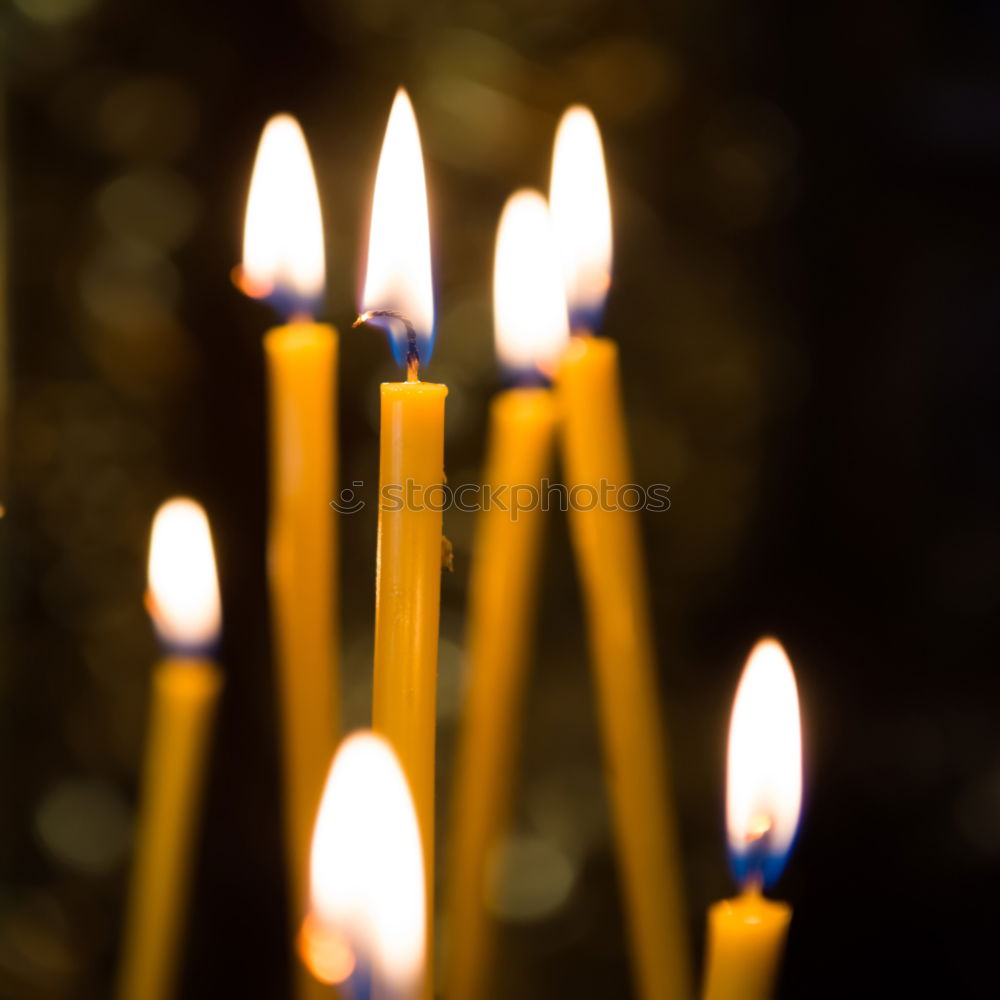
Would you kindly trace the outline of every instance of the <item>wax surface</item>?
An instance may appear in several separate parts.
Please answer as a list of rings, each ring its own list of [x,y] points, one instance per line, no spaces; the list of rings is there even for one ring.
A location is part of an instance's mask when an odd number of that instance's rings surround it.
[[[484,907],[484,875],[488,851],[501,834],[508,812],[517,754],[529,645],[535,615],[543,513],[540,509],[512,511],[512,495],[499,495],[507,510],[495,506],[479,514],[471,574],[466,650],[468,694],[463,716],[455,783],[447,888],[448,959],[444,990],[449,1000],[475,1000],[486,995],[493,927]],[[485,484],[541,487],[541,480],[550,473],[557,415],[554,395],[547,389],[514,389],[499,394],[492,403]]]
[[[638,991],[645,1000],[670,1000],[690,997],[691,985],[674,812],[656,679],[648,595],[637,514],[622,509],[582,508],[570,506],[570,528],[583,589],[611,808]],[[574,337],[560,366],[556,381],[561,413],[566,480],[570,488],[588,485],[598,489],[603,481],[614,486],[632,482],[619,381],[617,345],[611,340],[592,337]]]
[[[174,994],[179,962],[179,947],[190,886],[192,847],[198,824],[207,753],[223,675],[209,660],[172,658],[160,662],[153,674],[150,719],[126,920],[125,938],[117,990],[118,1000],[169,1000]]]
[[[413,795],[424,853],[428,911],[428,946],[424,996],[431,996],[433,943],[432,926],[433,903],[436,697],[442,544],[442,516],[444,473],[443,439],[446,386],[416,381],[381,385],[380,486],[376,572],[376,609],[373,698],[373,727],[391,742],[399,758]]]
[[[709,909],[705,983],[703,1000],[767,1000],[771,998],[792,912],[788,905],[766,899],[757,891],[747,891],[738,898],[717,903]]]
[[[308,905],[308,867],[313,823],[338,732],[339,692],[337,549],[333,508],[337,456],[336,395],[339,337],[331,326],[303,323],[274,328],[265,337],[270,409],[270,499],[268,553],[274,648],[281,727],[285,846],[291,888],[289,941],[293,943]],[[296,961],[299,998],[326,998],[330,994]]]

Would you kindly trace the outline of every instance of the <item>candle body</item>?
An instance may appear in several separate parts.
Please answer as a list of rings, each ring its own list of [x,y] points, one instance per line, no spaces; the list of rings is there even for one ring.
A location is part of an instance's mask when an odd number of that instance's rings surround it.
[[[749,890],[736,899],[720,901],[709,909],[704,1000],[767,1000],[771,997],[791,917],[791,908],[786,904],[768,900],[755,890]]]
[[[444,411],[447,388],[438,384],[412,381],[381,385],[380,482],[376,572],[376,607],[373,696],[373,728],[390,740],[409,783],[420,828],[427,889],[427,952],[424,995],[429,997],[433,974],[431,959],[434,870],[434,793],[437,665],[442,555],[442,511],[444,503]]]
[[[191,875],[192,844],[198,823],[207,752],[222,679],[221,673],[211,661],[200,659],[169,658],[158,664],[153,675],[151,708],[126,920],[126,929],[117,992],[118,1000],[167,1000],[174,994],[180,938]]]
[[[480,512],[471,571],[467,641],[468,693],[463,718],[454,791],[447,898],[448,958],[446,993],[453,1000],[477,1000],[485,995],[493,928],[484,907],[484,876],[487,854],[501,832],[509,807],[529,649],[535,607],[543,512],[536,501],[532,509],[513,510],[512,503],[528,501],[528,492],[496,494],[507,510],[496,504]],[[514,389],[499,394],[492,404],[485,481],[487,487],[534,487],[537,502],[544,478],[549,474],[557,415],[555,397],[547,389]]]
[[[563,358],[556,381],[562,421],[565,473],[570,492],[570,526],[584,597],[610,801],[638,992],[646,1000],[690,997],[691,985],[674,813],[656,680],[649,605],[637,514],[624,509],[604,509],[598,498],[601,491],[613,501],[607,490],[632,482],[619,381],[617,346],[612,340],[574,336]]]
[[[268,563],[281,733],[285,839],[293,941],[308,906],[308,871],[312,828],[339,727],[337,629],[336,540],[331,502],[334,498],[336,458],[336,376],[338,360],[338,335],[331,326],[298,322],[270,330],[265,339],[270,408],[270,493]],[[296,963],[300,997],[325,995],[320,986]]]

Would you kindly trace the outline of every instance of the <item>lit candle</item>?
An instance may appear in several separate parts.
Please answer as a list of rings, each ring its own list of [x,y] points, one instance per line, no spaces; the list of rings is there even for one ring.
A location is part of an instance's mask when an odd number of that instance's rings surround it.
[[[498,356],[516,385],[496,395],[491,407],[484,494],[494,499],[480,513],[471,571],[467,641],[468,692],[457,759],[446,910],[448,934],[447,995],[454,1000],[474,1000],[485,995],[493,929],[484,909],[484,876],[487,854],[501,832],[508,812],[536,596],[543,512],[539,501],[544,479],[549,475],[558,412],[547,380],[569,337],[568,317],[548,207],[538,192],[520,191],[511,197],[503,210],[497,237],[494,276],[494,326]]]
[[[269,120],[260,140],[248,199],[241,284],[250,295],[269,301],[289,321],[267,332],[264,342],[268,377],[270,420],[270,491],[268,563],[281,732],[285,843],[292,919],[297,927],[308,901],[307,872],[312,823],[339,725],[337,628],[336,543],[332,508],[337,452],[336,421],[338,334],[332,326],[312,322],[323,296],[325,265],[321,217],[317,189],[304,137],[295,119],[283,114]],[[300,995],[316,994],[314,982],[299,969]]]
[[[738,687],[731,716],[728,750],[726,810],[727,839],[733,871],[744,892],[736,899],[720,901],[709,909],[704,1000],[767,1000],[771,997],[791,916],[789,905],[765,899],[761,890],[774,884],[784,867],[798,828],[802,794],[801,736],[799,705],[794,673],[782,646],[774,639],[762,639],[751,652]]]
[[[426,931],[421,839],[410,789],[391,744],[371,731],[358,731],[343,741],[330,768],[316,820],[311,852],[311,908],[300,939],[304,958],[318,980],[338,987],[339,994],[347,1000],[414,1000],[421,996]]]
[[[208,522],[202,507],[190,499],[176,498],[161,506],[154,521],[149,552],[147,604],[165,653],[153,674],[151,710],[126,920],[125,938],[117,991],[118,1000],[165,1000],[174,994],[180,938],[190,881],[192,846],[198,821],[206,758],[223,675],[208,655],[217,642],[220,626],[220,605],[215,564]]]
[[[565,475],[571,492],[570,527],[584,595],[614,827],[638,991],[647,1000],[689,997],[691,987],[677,838],[655,666],[648,594],[638,516],[620,505],[616,490],[633,482],[619,380],[617,346],[612,340],[589,335],[598,323],[610,280],[611,258],[610,207],[599,131],[590,112],[577,106],[564,115],[557,134],[550,190],[551,212],[561,250],[573,336],[555,379],[561,407]]]
[[[413,794],[423,845],[429,915],[433,905],[436,696],[442,540],[444,408],[447,386],[419,381],[420,370],[430,358],[434,319],[427,198],[420,142],[414,111],[406,93],[400,89],[392,107],[376,177],[361,321],[380,326],[388,332],[397,361],[407,369],[407,381],[381,385],[380,481],[377,547],[373,706],[373,728],[388,738],[399,758]],[[429,993],[432,974],[428,955],[425,988]]]

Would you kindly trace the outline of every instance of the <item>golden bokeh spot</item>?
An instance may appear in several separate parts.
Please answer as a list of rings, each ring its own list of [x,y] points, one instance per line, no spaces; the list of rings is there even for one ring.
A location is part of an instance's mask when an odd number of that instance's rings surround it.
[[[329,985],[344,983],[353,974],[356,964],[355,954],[342,934],[335,928],[324,926],[311,914],[304,920],[298,939],[298,951],[303,962],[317,980]]]

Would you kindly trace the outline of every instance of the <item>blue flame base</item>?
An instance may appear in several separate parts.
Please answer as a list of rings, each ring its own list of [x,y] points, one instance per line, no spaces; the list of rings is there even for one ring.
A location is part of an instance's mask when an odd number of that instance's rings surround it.
[[[403,318],[385,314],[393,310],[365,310],[365,322],[382,330],[388,335],[394,358],[398,365],[404,369],[409,367],[414,354],[418,366],[424,366],[430,362],[434,341],[433,334],[411,327]]]

